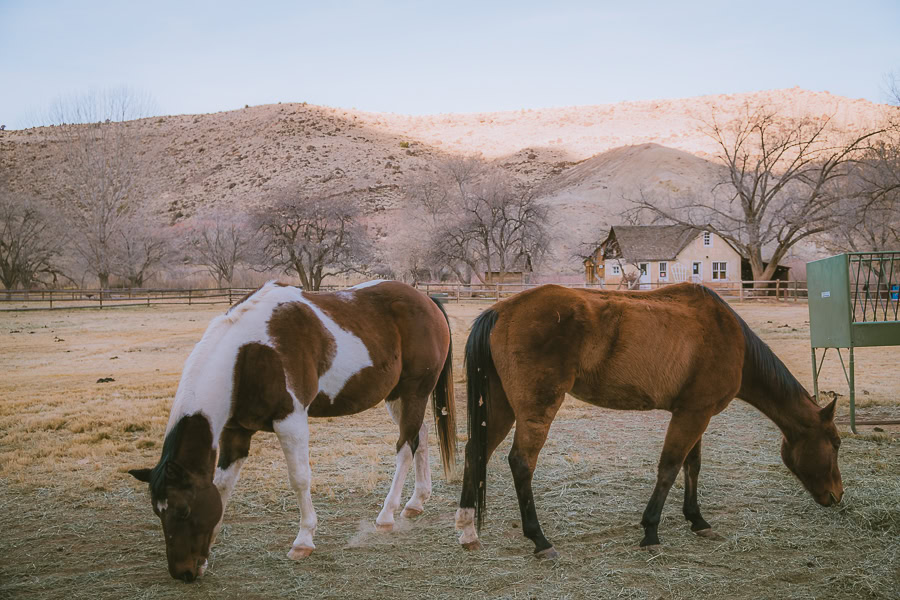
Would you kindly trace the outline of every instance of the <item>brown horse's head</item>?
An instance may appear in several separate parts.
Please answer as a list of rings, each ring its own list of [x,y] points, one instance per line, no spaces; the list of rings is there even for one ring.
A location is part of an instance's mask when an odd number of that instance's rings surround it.
[[[841,476],[838,466],[838,451],[841,442],[839,434],[833,422],[836,400],[818,412],[817,417],[810,426],[794,436],[790,441],[785,437],[782,443],[781,453],[784,463],[797,477],[818,503],[825,506],[830,506],[841,501],[843,490]]]
[[[190,582],[203,574],[208,556],[214,530],[222,516],[223,510],[220,494],[211,481],[189,471],[171,460],[159,464],[153,469],[138,469],[129,471],[135,478],[150,483],[153,512],[161,519],[164,534],[169,573],[174,578]]]

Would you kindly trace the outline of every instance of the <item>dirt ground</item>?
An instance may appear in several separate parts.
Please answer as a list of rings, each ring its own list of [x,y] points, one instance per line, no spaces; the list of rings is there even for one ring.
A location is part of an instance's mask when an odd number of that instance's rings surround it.
[[[761,414],[738,399],[712,422],[705,437],[699,497],[704,516],[724,538],[717,542],[693,536],[681,514],[681,480],[671,492],[660,527],[662,554],[653,555],[638,549],[640,517],[653,485],[668,414],[608,411],[569,400],[554,423],[533,483],[539,518],[562,558],[552,562],[535,561],[520,528],[518,508],[506,459],[508,439],[489,464],[488,507],[480,554],[459,549],[452,523],[460,484],[442,480],[436,448],[430,452],[436,487],[424,515],[384,535],[372,526],[393,473],[396,429],[382,407],[348,418],[319,420],[312,423],[313,498],[319,517],[316,553],[298,564],[285,557],[297,530],[299,512],[274,435],[257,434],[205,577],[188,588],[167,574],[161,527],[150,508],[147,489],[124,471],[154,464],[158,458],[169,409],[183,362],[210,319],[224,307],[162,307],[60,312],[0,313],[0,598],[165,598],[182,596],[248,599],[277,597],[382,598],[898,598],[900,582],[900,440],[895,432],[863,427],[855,437],[844,424],[840,461],[846,493],[842,507],[829,509],[817,506],[779,460],[780,432]],[[812,384],[806,305],[744,304],[736,308],[809,389]],[[861,415],[900,417],[900,348],[858,350],[857,382]],[[462,347],[470,322],[485,305],[450,305],[454,342],[460,441],[465,440]],[[847,394],[837,357],[830,357],[820,388]],[[839,398],[839,415],[847,415],[847,395]]]

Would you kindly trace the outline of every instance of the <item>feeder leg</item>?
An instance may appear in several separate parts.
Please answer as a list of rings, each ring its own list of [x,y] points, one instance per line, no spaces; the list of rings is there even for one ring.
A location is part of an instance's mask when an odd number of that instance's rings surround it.
[[[849,379],[850,401],[850,417],[851,431],[855,434],[857,434],[855,420],[855,388],[854,365],[854,353],[852,345],[849,349]]]
[[[816,351],[815,347],[811,348],[812,360],[813,373],[814,385],[814,399],[817,405],[819,401],[818,380],[818,367],[817,362]]]

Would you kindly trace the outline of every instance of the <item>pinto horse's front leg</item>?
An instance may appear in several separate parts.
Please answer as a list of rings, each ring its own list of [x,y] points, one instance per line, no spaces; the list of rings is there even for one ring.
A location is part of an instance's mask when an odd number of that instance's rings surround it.
[[[291,484],[299,499],[301,518],[299,531],[288,554],[289,558],[296,560],[308,557],[315,548],[313,538],[317,524],[317,518],[310,495],[311,474],[309,462],[309,439],[308,416],[305,408],[299,406],[284,420],[273,422],[273,428],[278,437],[286,459]]]
[[[645,533],[639,546],[652,550],[659,547],[658,526],[666,497],[689,453],[696,445],[699,449],[699,441],[708,424],[710,416],[703,413],[679,411],[674,413],[668,427],[663,449],[658,467],[658,472],[656,485],[641,520]],[[686,481],[686,487],[693,484],[693,498],[696,505],[696,475],[692,484]],[[685,509],[687,514],[690,490],[686,490],[686,500]],[[697,460],[697,472],[699,472],[699,450]],[[699,507],[695,514],[699,518]]]
[[[212,534],[210,545],[214,544],[223,524],[225,511],[231,495],[238,480],[242,466],[248,455],[252,436],[255,432],[238,427],[230,427],[226,426],[220,437],[220,451],[217,466],[214,477],[214,484],[219,492],[222,505],[222,515]]]

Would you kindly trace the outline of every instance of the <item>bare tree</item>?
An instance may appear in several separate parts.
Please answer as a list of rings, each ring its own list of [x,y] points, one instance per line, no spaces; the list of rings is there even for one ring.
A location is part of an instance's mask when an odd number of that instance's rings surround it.
[[[55,194],[68,218],[73,247],[89,272],[97,277],[102,288],[109,287],[109,279],[115,270],[114,247],[122,238],[129,222],[141,203],[137,184],[141,163],[137,160],[138,138],[135,127],[125,121],[148,115],[152,108],[148,99],[125,88],[59,100],[51,110],[50,121],[56,125],[64,149],[61,164],[63,187]]]
[[[501,280],[511,270],[530,270],[542,260],[549,246],[550,238],[547,224],[548,210],[538,199],[537,190],[519,183],[498,170],[485,168],[477,159],[454,158],[437,164],[428,176],[422,177],[407,187],[407,196],[411,203],[425,213],[425,224],[430,232],[431,261],[442,264],[454,271],[460,281],[467,281],[472,272],[483,284],[486,280],[485,273],[497,273]]]
[[[247,218],[217,210],[213,210],[195,216],[189,229],[188,238],[191,249],[191,261],[195,264],[204,267],[209,274],[216,279],[217,287],[232,286],[235,268],[238,264],[251,261],[253,255],[255,239],[255,233]]]
[[[306,195],[296,190],[285,190],[276,195],[271,205],[256,212],[254,219],[261,237],[262,255],[260,262],[264,268],[279,269],[286,273],[296,273],[305,289],[317,291],[326,277],[364,271],[372,257],[372,248],[364,227],[360,222],[360,209],[351,195],[340,195],[325,197]]]
[[[847,137],[835,130],[830,118],[784,117],[767,108],[747,105],[739,118],[722,124],[714,113],[703,129],[717,144],[724,177],[708,197],[684,202],[670,208],[643,196],[634,202],[637,208],[647,210],[666,220],[714,232],[730,242],[750,264],[754,280],[770,280],[780,262],[792,247],[800,241],[823,232],[834,224],[841,195],[837,183],[848,175],[850,165],[859,159],[871,141],[883,131],[875,130]],[[771,257],[767,264],[763,258],[763,248],[771,249]]]
[[[128,287],[142,287],[157,271],[166,267],[173,254],[173,234],[171,228],[164,225],[156,218],[139,210],[129,218],[115,233],[111,241],[110,248],[113,259],[111,273],[122,278]]]
[[[19,286],[30,289],[41,275],[49,275],[54,282],[61,273],[58,262],[62,253],[64,237],[55,227],[45,211],[36,201],[21,194],[13,194],[6,185],[0,182],[0,282],[7,289],[13,289]]]

